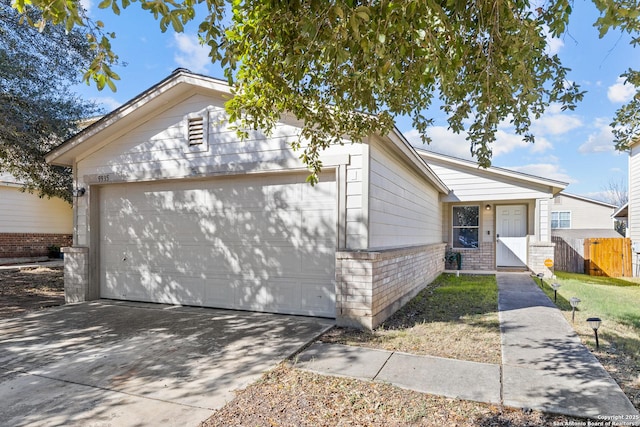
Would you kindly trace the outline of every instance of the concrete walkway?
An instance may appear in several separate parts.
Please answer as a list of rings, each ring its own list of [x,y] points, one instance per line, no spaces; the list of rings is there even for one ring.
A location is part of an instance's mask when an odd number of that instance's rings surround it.
[[[387,382],[401,387],[437,395],[522,408],[538,409],[545,412],[607,420],[621,421],[627,425],[637,425],[639,420],[635,417],[635,424],[628,420],[639,415],[626,396],[597,360],[581,343],[561,313],[526,273],[497,273],[502,341],[503,365],[495,365],[339,345],[316,343],[298,355],[296,367],[322,374],[352,377],[365,380]]]

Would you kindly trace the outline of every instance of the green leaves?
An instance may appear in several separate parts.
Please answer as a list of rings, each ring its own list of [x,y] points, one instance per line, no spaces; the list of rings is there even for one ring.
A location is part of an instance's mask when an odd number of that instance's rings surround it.
[[[236,97],[227,104],[228,111],[242,133],[246,129],[273,130],[282,114],[292,114],[304,124],[298,142],[291,144],[302,151],[301,156],[315,177],[322,166],[319,160],[320,151],[331,144],[362,140],[372,133],[387,133],[393,128],[393,119],[401,115],[410,117],[415,128],[424,134],[431,123],[428,110],[435,96],[439,97],[450,128],[456,132],[467,132],[470,149],[482,166],[490,165],[498,122],[509,120],[526,141],[533,142],[531,120],[540,116],[550,103],[560,103],[563,109],[573,109],[585,94],[574,84],[567,84],[570,70],[564,67],[558,58],[547,53],[547,34],[560,37],[566,30],[572,10],[572,0],[550,0],[533,11],[529,0],[401,0],[354,1],[350,0],[287,1],[237,0],[101,0],[99,7],[119,13],[135,1],[157,19],[161,31],[183,31],[186,23],[196,18],[197,5],[206,5],[206,13],[199,23],[199,40],[209,47],[212,61],[221,61],[228,82],[237,86]],[[111,69],[118,60],[108,40],[113,36],[81,14],[73,0],[14,0],[14,8],[24,10],[31,4],[43,11],[42,22],[63,23],[69,32],[75,25],[86,25],[91,31],[90,43],[95,57],[84,75],[85,81],[114,90],[118,75]],[[603,35],[614,27],[632,35],[632,44],[640,43],[640,3],[636,0],[593,0],[602,14],[595,24]],[[621,111],[617,120],[621,147],[638,136],[637,115],[630,109]]]

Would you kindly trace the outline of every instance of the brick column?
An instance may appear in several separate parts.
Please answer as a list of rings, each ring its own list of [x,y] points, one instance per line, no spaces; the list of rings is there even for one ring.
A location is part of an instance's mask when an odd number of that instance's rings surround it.
[[[529,240],[527,266],[534,274],[543,273],[545,277],[550,277],[554,274],[552,268],[549,268],[544,265],[544,260],[549,259],[554,260],[554,255],[555,243],[549,242],[542,242]]]
[[[67,303],[83,302],[99,298],[99,291],[90,287],[89,272],[89,247],[65,247],[60,250],[64,253],[64,275],[65,299]]]

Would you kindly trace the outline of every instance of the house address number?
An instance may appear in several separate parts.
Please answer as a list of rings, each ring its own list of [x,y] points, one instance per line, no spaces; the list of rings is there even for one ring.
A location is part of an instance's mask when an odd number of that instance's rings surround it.
[[[105,174],[103,175],[98,175],[97,177],[97,181],[100,182],[109,182],[110,180],[110,176],[109,174]]]

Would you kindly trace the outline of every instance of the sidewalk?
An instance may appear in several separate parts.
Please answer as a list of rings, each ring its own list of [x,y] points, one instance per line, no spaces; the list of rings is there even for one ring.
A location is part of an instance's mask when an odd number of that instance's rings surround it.
[[[25,268],[50,267],[64,267],[64,261],[60,259],[61,260],[52,260],[45,258],[41,259],[27,260],[26,262],[24,258],[16,258],[12,259],[6,258],[0,258],[0,270],[17,270]]]
[[[596,359],[581,343],[561,313],[526,273],[497,273],[499,293],[499,312],[502,336],[502,365],[487,364],[340,345],[315,343],[298,355],[296,367],[322,374],[351,377],[371,381],[381,381],[425,393],[521,408],[528,408],[565,415],[596,418],[630,415],[637,416],[637,412],[622,391]]]

